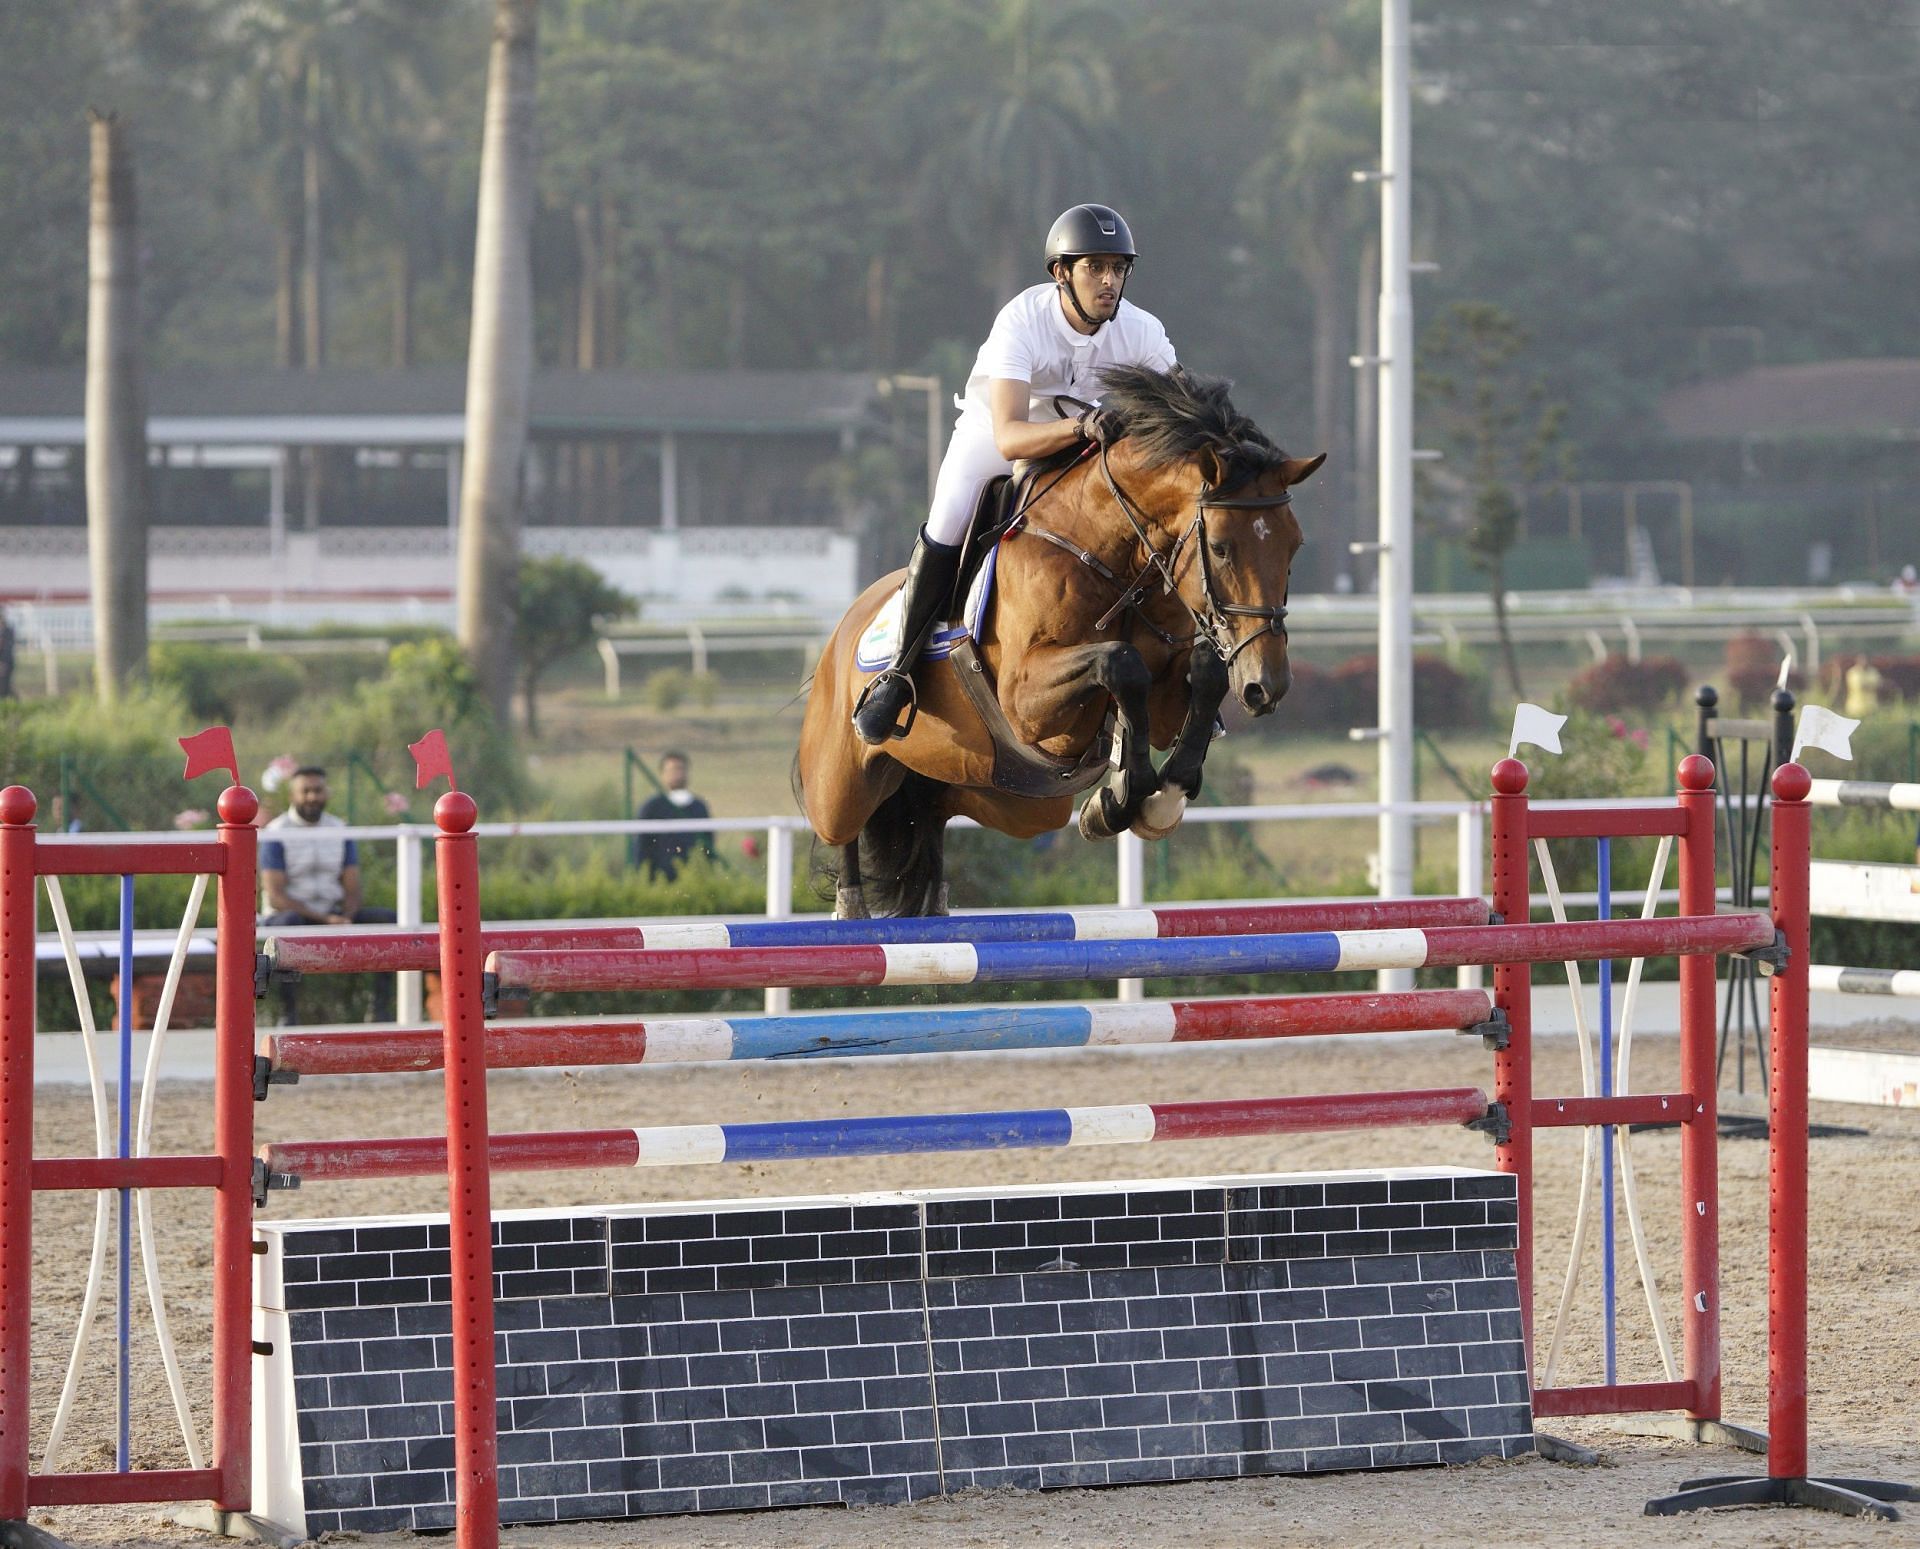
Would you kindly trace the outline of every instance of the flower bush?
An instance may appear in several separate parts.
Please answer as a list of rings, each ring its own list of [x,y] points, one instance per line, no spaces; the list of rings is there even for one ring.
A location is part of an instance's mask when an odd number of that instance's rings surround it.
[[[1613,655],[1580,671],[1570,680],[1566,690],[1568,703],[1577,709],[1600,715],[1634,712],[1649,713],[1663,708],[1687,687],[1688,675],[1683,662],[1671,656],[1646,657],[1636,663],[1623,656]]]

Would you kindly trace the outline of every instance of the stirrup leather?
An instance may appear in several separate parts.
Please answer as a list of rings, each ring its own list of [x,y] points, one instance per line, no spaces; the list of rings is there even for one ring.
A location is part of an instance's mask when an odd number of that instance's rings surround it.
[[[911,671],[890,667],[876,674],[862,690],[854,705],[852,715],[856,720],[876,689],[891,680],[903,681],[908,695],[904,722],[900,720],[896,711],[895,724],[889,728],[888,736],[893,740],[904,740],[910,733],[918,713],[917,686]]]

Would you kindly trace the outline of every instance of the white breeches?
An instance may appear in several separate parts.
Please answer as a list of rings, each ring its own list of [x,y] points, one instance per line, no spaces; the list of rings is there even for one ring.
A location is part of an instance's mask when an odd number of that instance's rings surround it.
[[[963,416],[956,424],[938,474],[927,524],[928,533],[933,541],[950,546],[961,543],[983,486],[995,476],[1010,473],[1012,464],[997,449],[990,424],[982,424]]]

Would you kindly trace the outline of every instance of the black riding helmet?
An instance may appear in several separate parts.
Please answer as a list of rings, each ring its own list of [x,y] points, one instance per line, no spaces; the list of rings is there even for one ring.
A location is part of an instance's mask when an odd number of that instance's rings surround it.
[[[1048,233],[1045,251],[1046,268],[1051,277],[1056,263],[1064,261],[1070,264],[1080,257],[1097,254],[1118,255],[1131,260],[1138,256],[1131,232],[1123,218],[1109,206],[1087,203],[1071,207],[1056,218]],[[1081,307],[1071,286],[1060,282],[1056,276],[1056,282],[1084,323],[1096,327],[1101,325]],[[1120,291],[1124,295],[1124,279]]]

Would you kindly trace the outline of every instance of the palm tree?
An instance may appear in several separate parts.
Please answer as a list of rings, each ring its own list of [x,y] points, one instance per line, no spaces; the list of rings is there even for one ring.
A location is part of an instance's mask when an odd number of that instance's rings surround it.
[[[415,114],[396,110],[397,99],[422,100],[416,84],[434,74],[434,28],[445,24],[453,7],[410,0],[241,0],[226,18],[226,38],[236,55],[235,84],[241,132],[265,150],[255,188],[275,232],[281,365],[324,366],[328,351],[327,261],[336,211],[355,208],[360,201],[343,195],[378,183],[382,160],[416,132]]]
[[[1084,4],[1036,7],[1033,0],[994,0],[994,4],[915,12],[902,7],[893,22],[892,57],[928,61],[902,78],[889,107],[903,144],[913,147],[913,202],[921,214],[920,227],[944,230],[962,250],[977,253],[1000,302],[1041,277],[1040,241],[1058,211],[1081,201],[1122,202],[1114,185],[1119,162],[1102,138],[1120,126],[1114,73],[1099,41],[1113,28],[1109,10]]]
[[[1378,95],[1366,46],[1378,34],[1377,4],[1356,0],[1342,10],[1301,20],[1253,73],[1253,90],[1274,121],[1276,131],[1265,152],[1255,159],[1242,181],[1241,214],[1263,248],[1279,252],[1303,282],[1311,303],[1311,394],[1315,447],[1328,453],[1327,471],[1335,480],[1323,507],[1344,516],[1352,510],[1350,428],[1353,399],[1349,364],[1354,271],[1365,205],[1351,174],[1378,161]],[[1324,545],[1323,554],[1344,554],[1344,540]]]
[[[519,556],[521,463],[526,440],[533,345],[531,230],[536,160],[535,128],[538,0],[496,0],[483,135],[468,364],[465,459],[460,516],[457,591],[459,641],[472,661],[489,702],[504,725],[514,683],[514,640]]]
[[[148,571],[145,408],[139,298],[139,237],[133,161],[125,130],[115,114],[91,113],[91,170],[87,360],[85,396],[86,485],[96,692],[103,702],[116,702],[129,682],[146,674]]]

